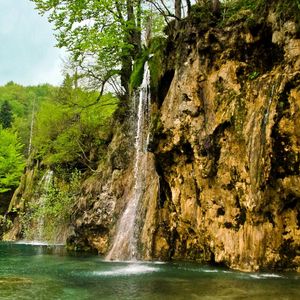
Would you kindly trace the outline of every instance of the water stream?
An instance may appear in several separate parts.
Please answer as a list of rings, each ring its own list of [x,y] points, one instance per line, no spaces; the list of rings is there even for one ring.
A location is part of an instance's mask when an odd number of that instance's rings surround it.
[[[34,124],[35,108],[35,99],[34,99],[32,107],[32,112],[30,128],[29,142],[28,149],[28,157],[30,156],[32,148],[32,142],[33,134]]]
[[[42,212],[45,205],[45,203],[48,191],[52,181],[53,175],[53,171],[48,169],[42,178],[39,184],[40,185],[42,189],[42,193],[38,201],[39,208]],[[44,214],[40,214],[38,219],[37,222],[37,227],[34,235],[34,239],[33,240],[37,242],[43,242],[44,240],[44,232],[45,218]]]
[[[145,155],[149,138],[150,101],[151,97],[150,92],[150,72],[147,61],[144,67],[143,81],[137,94],[138,103],[137,108],[137,113],[135,141],[135,149],[134,172],[134,185],[133,194],[127,205],[119,222],[113,245],[107,256],[107,260],[132,260],[136,259],[137,253],[137,245],[135,225],[137,220],[137,210],[144,188],[146,164]]]

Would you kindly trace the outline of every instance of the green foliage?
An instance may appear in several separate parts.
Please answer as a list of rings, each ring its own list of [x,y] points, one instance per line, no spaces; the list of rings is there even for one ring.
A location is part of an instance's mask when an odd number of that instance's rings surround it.
[[[42,239],[51,242],[55,241],[56,236],[64,226],[69,224],[75,202],[79,195],[82,175],[76,168],[72,173],[68,175],[69,180],[65,181],[61,178],[56,178],[59,180],[52,179],[45,188],[42,181],[41,184],[40,189],[35,196],[36,200],[30,202],[26,212],[22,215],[21,220],[26,238],[30,238],[32,239],[36,237],[36,232],[39,226],[43,226],[42,235]],[[43,222],[39,221],[43,219]]]
[[[278,1],[275,8],[276,13],[279,17],[279,19],[281,22],[285,22],[290,19],[294,20],[298,25],[299,27],[300,25],[300,0],[280,0],[282,1]]]
[[[0,123],[2,124],[2,128],[11,128],[13,119],[12,110],[11,106],[7,100],[5,100],[2,104],[0,110]]]
[[[20,139],[20,143],[24,144],[23,150],[25,155],[26,155],[28,151],[28,147],[30,132],[31,119],[33,111],[38,109],[42,102],[53,97],[57,88],[47,84],[36,86],[24,87],[9,81],[5,86],[0,86],[0,105],[3,106],[6,100],[9,103],[13,117],[13,121],[11,125],[13,129],[17,134]]]
[[[190,14],[192,18],[202,24],[209,24],[214,18],[212,11],[209,5],[208,6],[206,2],[205,4],[199,4],[192,6]]]
[[[254,71],[252,72],[248,75],[248,79],[251,80],[253,80],[257,78],[260,74],[258,71]]]
[[[130,86],[131,90],[133,90],[139,87],[141,84],[143,80],[143,76],[144,66],[145,63],[148,59],[148,49],[145,49],[142,53],[141,57],[140,57],[136,60],[134,65],[133,67],[133,71],[130,78]]]
[[[164,62],[163,62],[166,43],[166,38],[161,36],[156,37],[151,39],[149,47],[144,49],[140,58],[136,60],[136,61],[133,67],[133,71],[130,80],[130,86],[132,91],[137,88],[141,85],[143,78],[144,65],[146,61],[148,61],[150,70],[151,78],[151,88],[155,95],[156,94],[159,81],[163,73],[163,68]]]
[[[57,44],[60,47],[66,47],[70,55],[71,62],[77,66],[77,70],[81,76],[86,76],[90,79],[95,79],[99,83],[105,84],[109,78],[117,74],[122,76],[125,67],[131,67],[131,62],[136,56],[140,50],[141,22],[141,16],[143,8],[140,1],[132,1],[120,0],[116,1],[106,0],[90,0],[72,1],[58,0],[54,1],[44,0],[32,0],[35,4],[40,13],[47,13],[49,17],[49,21],[53,23],[56,32]]]
[[[72,87],[75,85],[73,78],[67,76],[63,86],[58,88],[47,85],[28,87],[23,87],[12,82],[0,87],[0,106],[5,107],[9,103],[14,118],[11,129],[0,129],[0,193],[8,191],[17,187],[25,165],[24,153],[27,155],[30,136],[31,123],[33,119],[33,134],[31,159],[36,159],[49,166],[64,169],[72,169],[76,166],[82,170],[92,169],[97,167],[98,160],[105,156],[107,142],[110,137],[110,119],[118,104],[118,100],[111,93],[105,94],[99,99],[98,93]]]
[[[252,18],[257,19],[261,17],[264,17],[264,13],[268,11],[267,8],[272,7],[280,21],[284,22],[290,19],[294,19],[299,25],[300,21],[300,0],[278,0],[274,1],[258,0],[226,0],[222,2],[222,24],[227,23],[234,22],[241,19],[247,19]]]
[[[162,14],[157,12],[153,10],[153,8],[150,9],[145,6],[142,17],[143,18],[142,27],[146,30],[146,34],[150,34],[151,38],[164,37],[166,37],[164,33],[164,30],[166,25],[166,21]],[[149,42],[148,38],[150,37],[148,36],[145,37],[147,43]]]
[[[149,48],[149,52],[152,56],[149,61],[149,65],[151,77],[151,88],[154,93],[157,94],[158,84],[164,71],[164,59],[166,44],[166,39],[163,37],[157,37],[152,39]]]
[[[236,21],[242,18],[247,18],[245,19],[252,17],[252,13],[260,8],[260,7],[264,1],[265,0],[225,0],[222,6],[222,18],[225,23],[228,23]]]
[[[59,90],[55,98],[51,100],[43,102],[36,118],[36,123],[33,140],[33,145],[36,152],[36,157],[40,158],[44,164],[51,165],[65,164],[66,163],[75,165],[80,164],[88,168],[92,168],[94,160],[98,158],[93,157],[93,153],[98,151],[106,140],[109,132],[109,121],[118,104],[117,99],[111,94],[107,94],[103,95],[100,102],[97,102],[97,94],[93,92],[88,92],[78,88],[73,88],[67,80]]]
[[[129,87],[128,85],[132,70],[132,64],[141,56],[142,46],[142,28],[146,28],[149,33],[154,37],[162,35],[165,19],[161,14],[154,12],[154,8],[159,8],[151,1],[136,1],[120,0],[116,1],[106,0],[88,0],[74,1],[58,0],[54,1],[46,0],[30,0],[35,3],[38,11],[43,14],[47,14],[49,21],[53,23],[56,34],[57,43],[58,47],[65,47],[70,55],[70,62],[80,79],[86,79],[85,84],[103,87],[107,82],[112,80],[116,83],[121,83],[123,89],[117,91],[119,95],[123,93],[128,96]],[[162,4],[165,9],[170,4]]]
[[[69,183],[53,183],[46,192],[46,199],[44,207],[42,209],[41,215],[51,220],[56,219],[56,221],[63,223],[69,219],[71,214],[72,206],[74,205],[76,197],[79,193],[80,189],[81,172],[75,169],[70,175],[70,179]]]
[[[23,145],[18,141],[17,135],[8,129],[0,129],[0,193],[8,191],[18,186],[20,177],[22,175],[25,164],[24,158],[22,154],[22,149]]]

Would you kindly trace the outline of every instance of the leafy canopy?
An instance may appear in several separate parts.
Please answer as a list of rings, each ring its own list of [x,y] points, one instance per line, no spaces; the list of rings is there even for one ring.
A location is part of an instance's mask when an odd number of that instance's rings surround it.
[[[67,76],[63,86],[59,88],[56,96],[42,103],[40,108],[37,113],[33,139],[33,146],[35,150],[35,156],[43,161],[43,163],[48,165],[71,164],[73,167],[79,165],[83,168],[91,168],[98,158],[92,153],[97,152],[106,141],[109,130],[109,121],[118,104],[118,100],[111,94],[104,94],[100,103],[95,101],[96,93],[87,91],[73,87],[72,78]]]
[[[25,87],[20,85],[13,82],[10,82],[5,85],[0,87],[0,108],[5,106],[5,102],[7,101],[11,109],[12,118],[11,126],[13,131],[16,132],[20,140],[21,144],[24,144],[23,151],[27,156],[29,144],[31,124],[32,118],[38,109],[42,102],[53,97],[57,88],[47,84],[42,85]],[[3,112],[2,117],[0,112],[0,123],[8,117],[6,113]],[[1,126],[4,128],[7,126]]]
[[[3,128],[9,128],[12,126],[13,116],[12,112],[12,108],[8,101],[6,99],[1,106],[0,111],[0,123],[1,123]]]
[[[25,164],[24,158],[22,154],[22,144],[18,140],[17,135],[8,129],[0,129],[0,193],[8,191],[18,186],[20,177],[21,177]]]
[[[53,23],[56,34],[58,47],[66,47],[70,55],[70,61],[76,69],[81,79],[85,79],[95,87],[101,87],[106,83],[117,75],[122,75],[127,68],[130,73],[132,59],[137,55],[140,48],[141,16],[142,7],[141,0],[119,0],[115,1],[107,0],[32,0],[36,5],[36,7],[41,14],[48,13],[49,21]],[[116,85],[117,80],[113,80]]]

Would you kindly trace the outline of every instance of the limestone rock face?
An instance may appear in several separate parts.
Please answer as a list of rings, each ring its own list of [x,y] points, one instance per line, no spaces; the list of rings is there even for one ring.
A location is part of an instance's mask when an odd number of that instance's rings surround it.
[[[137,224],[138,246],[140,258],[164,260],[179,259],[218,263],[240,270],[253,271],[266,269],[287,270],[300,270],[300,88],[300,64],[299,41],[295,23],[289,21],[279,26],[275,16],[271,14],[264,22],[250,28],[241,24],[233,27],[201,29],[192,19],[181,22],[182,29],[169,35],[165,53],[163,71],[152,112],[157,126],[153,126],[151,148],[146,157],[147,161],[146,180],[138,213]],[[133,137],[128,136],[128,126],[123,125],[115,134],[108,151],[107,161],[99,169],[95,175],[86,182],[74,216],[74,233],[69,239],[69,246],[78,249],[94,249],[105,255],[111,247],[118,221],[133,192]]]
[[[152,129],[149,148],[143,159],[145,178],[137,215],[135,232],[140,259],[177,260],[181,259],[224,264],[229,267],[246,271],[269,269],[284,270],[300,270],[300,60],[300,42],[296,24],[291,21],[283,23],[278,21],[273,12],[264,21],[249,27],[240,22],[231,27],[202,27],[192,18],[182,21],[176,31],[170,30],[163,61],[164,65],[158,66],[163,70],[152,103]],[[71,222],[72,233],[68,238],[68,248],[76,250],[93,250],[102,255],[107,254],[112,245],[119,220],[133,194],[134,188],[134,135],[132,119],[130,115],[114,124],[112,141],[108,147],[106,156],[92,176],[86,179],[75,207]],[[11,204],[22,209],[22,199],[27,190],[31,190],[33,174],[27,173]]]
[[[126,122],[122,125],[116,121],[113,138],[108,148],[107,159],[100,164],[94,175],[87,179],[83,185],[80,198],[78,201],[74,212],[72,224],[74,231],[67,241],[68,248],[72,250],[83,251],[91,250],[103,255],[107,253],[112,243],[116,228],[117,222],[129,199],[134,185],[132,173],[132,158],[134,154],[134,150],[132,147],[133,137],[128,135],[128,128],[130,125]]]
[[[190,259],[224,264],[232,268],[248,271],[267,269],[300,269],[300,199],[299,195],[300,171],[300,88],[300,45],[296,35],[295,24],[289,22],[278,28],[270,22],[258,25],[255,31],[244,27],[213,29],[202,32],[192,23],[186,23],[183,33],[169,38],[168,49],[174,49],[166,54],[166,73],[172,68],[174,75],[160,109],[160,116],[162,127],[157,135],[157,146],[155,150],[156,167],[160,183],[160,194],[157,200],[156,223],[151,222],[153,227],[152,257],[160,259]],[[288,33],[284,40],[280,33]]]

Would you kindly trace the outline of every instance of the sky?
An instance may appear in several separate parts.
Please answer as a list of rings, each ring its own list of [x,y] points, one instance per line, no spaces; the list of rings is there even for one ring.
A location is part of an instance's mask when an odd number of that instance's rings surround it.
[[[51,24],[49,24],[45,16],[41,17],[34,8],[34,4],[29,0],[0,0],[0,85],[3,85],[10,81],[23,85],[35,85],[45,83],[49,83],[55,85],[59,85],[62,81],[62,74],[63,60],[66,56],[65,52],[61,49],[55,48],[55,39]]]

